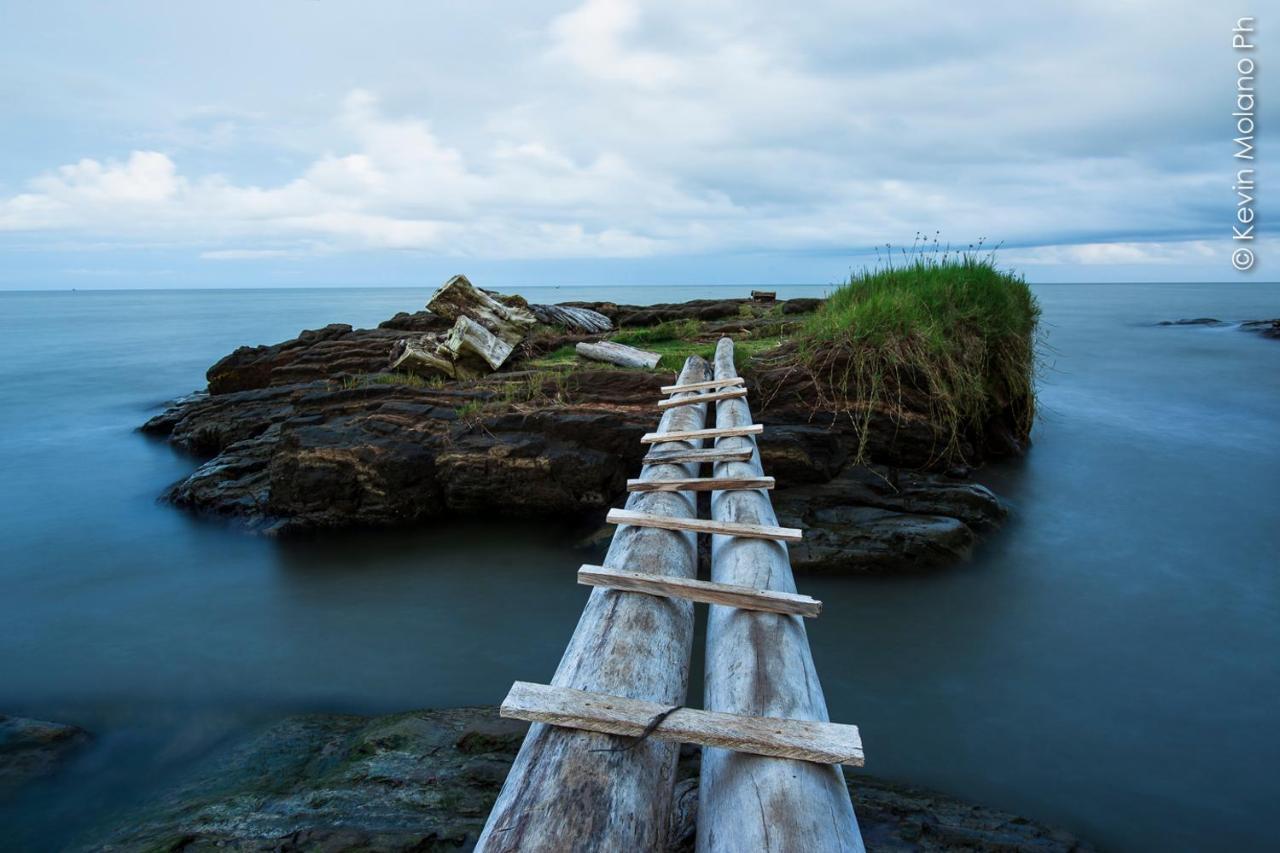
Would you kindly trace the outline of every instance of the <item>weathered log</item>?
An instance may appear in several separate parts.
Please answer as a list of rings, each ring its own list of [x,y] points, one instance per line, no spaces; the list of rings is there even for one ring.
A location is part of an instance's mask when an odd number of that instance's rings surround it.
[[[548,850],[636,851],[664,849],[670,824],[678,746],[652,739],[633,745],[621,737],[536,724],[531,727],[475,848],[480,851]],[[685,702],[693,633],[693,603],[595,587],[551,682],[557,686],[641,699],[669,706]],[[604,565],[634,571],[690,578],[696,576],[696,537],[693,533],[624,526],[613,537]],[[688,518],[696,517],[696,495],[670,492],[630,494],[626,506],[636,510]],[[664,432],[685,431],[704,425],[706,406],[683,406],[663,414],[659,429]],[[643,474],[650,479],[685,478],[696,474],[696,464],[647,465]],[[705,381],[710,373],[702,358],[688,358],[680,375],[683,382]],[[687,449],[701,442],[663,442],[658,449]]]
[[[403,339],[395,344],[391,352],[390,367],[393,371],[398,371],[426,377],[443,376],[454,379],[464,379],[475,378],[481,374],[475,373],[464,365],[460,366],[450,358],[437,354],[440,344],[439,336],[425,335],[417,338]]]
[[[458,317],[453,328],[441,345],[453,355],[454,361],[463,361],[470,357],[477,357],[485,362],[491,369],[496,370],[503,364],[513,351],[513,346],[464,314]]]
[[[591,360],[604,362],[631,368],[655,368],[661,359],[661,355],[609,341],[579,342],[575,348],[578,356]]]
[[[520,304],[505,304],[490,294],[475,288],[463,275],[455,275],[434,293],[426,306],[430,312],[455,323],[447,334],[431,333],[398,341],[391,353],[391,368],[430,377],[440,375],[457,379],[477,378],[501,367],[537,320],[534,314]]]
[[[610,331],[614,327],[608,317],[594,310],[577,306],[530,304],[529,309],[541,323],[562,325],[568,330],[594,334]]]
[[[790,850],[864,851],[864,846],[841,770],[838,766],[756,756],[704,747],[701,768],[697,839],[698,851]],[[706,710],[748,715],[827,721],[829,716],[801,617],[711,605],[708,614],[704,701]],[[786,546],[783,542],[713,536],[711,578],[714,582],[796,593]],[[778,524],[767,491],[732,491],[712,493],[712,518],[718,521],[762,525]],[[713,472],[720,477],[759,477],[763,473],[753,437],[733,436],[718,440],[718,449],[746,448],[754,451],[749,462],[719,462]],[[744,398],[718,401],[716,423],[719,428],[751,424],[751,414]],[[715,366],[717,379],[735,376],[732,341],[722,338],[717,347]]]
[[[512,347],[519,343],[537,322],[536,317],[526,308],[516,305],[508,305],[477,288],[463,275],[455,275],[433,294],[426,307],[434,314],[456,322],[459,318],[464,316],[477,323]]]

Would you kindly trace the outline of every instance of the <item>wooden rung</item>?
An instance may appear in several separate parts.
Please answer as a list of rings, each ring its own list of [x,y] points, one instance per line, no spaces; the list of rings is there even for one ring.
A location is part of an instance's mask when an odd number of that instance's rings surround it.
[[[661,433],[657,432],[647,433],[642,436],[641,442],[650,444],[674,441],[705,439],[715,439],[723,437],[751,435],[763,433],[763,425],[757,424],[743,426],[727,428],[714,428],[676,432]]]
[[[820,763],[864,766],[864,756],[858,727],[852,725],[796,719],[754,717],[680,707],[661,720],[649,736],[659,740],[688,743],[777,758],[802,760]],[[620,736],[640,737],[652,720],[670,708],[653,702],[567,688],[516,681],[500,706],[500,716]],[[603,752],[600,761],[609,760]]]
[[[749,610],[798,615],[814,619],[820,614],[822,602],[808,596],[742,586],[668,576],[633,572],[595,565],[582,565],[578,572],[577,578],[579,584],[685,599],[696,602],[729,606]]]
[[[628,479],[626,489],[630,492],[683,491],[716,491],[762,489],[773,489],[775,485],[774,477],[765,476],[748,478],[717,477],[658,480]]]
[[[723,379],[717,379],[680,385],[661,386],[660,391],[664,394],[669,394],[690,391],[695,391],[726,386],[741,385],[745,382],[742,377],[732,377]]]
[[[612,524],[698,532],[750,538],[778,540],[788,542],[802,542],[803,531],[798,529],[726,522],[710,520],[662,516],[622,509],[610,509],[605,522]]]
[[[646,465],[658,464],[717,462],[729,462],[734,461],[743,462],[750,461],[753,451],[749,448],[744,448],[731,450],[712,447],[710,448],[683,449],[664,451],[651,451],[642,459],[642,463]]]
[[[663,400],[658,402],[657,407],[662,410],[684,405],[689,405],[722,400],[745,397],[747,393],[746,388],[733,388],[727,390],[706,394],[700,394]]]

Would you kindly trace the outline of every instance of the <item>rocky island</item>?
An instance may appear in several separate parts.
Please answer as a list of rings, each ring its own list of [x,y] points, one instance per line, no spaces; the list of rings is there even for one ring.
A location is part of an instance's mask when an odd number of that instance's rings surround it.
[[[458,275],[431,297],[427,310],[399,314],[368,330],[337,323],[273,345],[239,348],[208,369],[208,389],[179,400],[141,427],[206,460],[165,495],[173,504],[204,514],[237,518],[251,530],[280,535],[325,528],[422,524],[439,518],[498,510],[508,517],[552,517],[597,526],[640,466],[642,434],[652,427],[660,386],[669,382],[689,354],[710,355],[717,337],[734,337],[752,408],[766,428],[759,452],[780,485],[773,499],[781,523],[808,529],[806,541],[791,551],[794,568],[854,572],[892,571],[946,564],[965,554],[981,532],[999,522],[1005,511],[996,495],[966,477],[974,464],[1024,450],[1034,410],[1030,378],[1030,342],[1035,322],[1034,303],[1023,284],[982,266],[979,285],[932,294],[956,311],[1012,302],[1023,304],[1009,329],[973,315],[940,342],[937,321],[918,327],[875,302],[758,297],[640,306],[603,302],[531,307],[520,298],[482,292]],[[652,354],[653,368],[623,368],[581,358],[583,347],[606,341]],[[1009,371],[1011,357],[1027,362]]]

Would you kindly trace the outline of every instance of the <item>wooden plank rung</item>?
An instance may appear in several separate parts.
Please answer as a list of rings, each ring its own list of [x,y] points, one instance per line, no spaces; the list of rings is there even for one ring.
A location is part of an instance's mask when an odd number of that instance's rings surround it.
[[[741,377],[736,376],[724,379],[717,379],[680,385],[679,384],[660,387],[661,393],[668,394],[737,385],[742,385],[745,380]]]
[[[802,760],[826,764],[864,765],[864,754],[857,726],[808,720],[756,717],[679,707],[660,721],[649,736],[656,739],[706,746],[777,758]],[[670,707],[647,701],[561,687],[516,681],[501,705],[499,716],[619,736],[639,737],[656,717],[668,711]]]
[[[748,610],[797,615],[815,619],[820,613],[823,603],[808,596],[731,584],[725,584],[679,577],[633,572],[596,565],[582,565],[577,574],[579,584],[643,593],[709,604],[723,605]]]
[[[684,405],[690,405],[729,399],[745,397],[747,393],[746,388],[732,388],[727,390],[704,394],[696,394],[688,396],[663,400],[658,402],[657,407],[662,410]]]
[[[763,476],[746,478],[724,477],[705,477],[659,480],[627,479],[627,491],[632,492],[685,491],[716,491],[762,489],[774,489],[775,481],[773,477]]]
[[[661,433],[657,432],[646,433],[641,437],[641,442],[650,444],[655,443],[703,439],[714,439],[725,437],[759,434],[763,432],[763,425],[757,424],[744,425],[746,426],[723,428],[715,428]]]
[[[644,465],[713,462],[745,462],[750,460],[752,456],[751,447],[730,450],[711,447],[709,448],[683,449],[663,451],[651,451],[641,460]]]
[[[710,520],[664,516],[622,509],[610,509],[606,519],[606,523],[664,529],[688,531],[751,538],[798,542],[802,541],[803,531],[799,529],[725,522]]]

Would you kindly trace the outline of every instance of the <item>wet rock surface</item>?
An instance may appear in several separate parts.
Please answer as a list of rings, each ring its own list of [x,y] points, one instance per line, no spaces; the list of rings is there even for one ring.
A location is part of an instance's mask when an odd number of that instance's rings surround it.
[[[189,778],[144,808],[90,834],[79,850],[230,851],[422,851],[471,849],[477,839],[523,737],[524,724],[498,718],[494,709],[467,708],[413,712],[372,718],[335,715],[310,715],[287,718],[229,747],[194,769]],[[850,777],[851,795],[868,851],[1029,851],[1063,853],[1093,849],[1068,833],[993,809],[959,801],[937,793],[859,775]],[[671,850],[692,850],[697,807],[698,750],[682,749]]]
[[[773,501],[780,523],[805,529],[804,541],[789,548],[793,567],[800,570],[888,572],[927,568],[949,563],[966,556],[980,533],[1001,522],[1007,511],[990,490],[975,483],[936,476],[852,465],[828,481],[779,491]]]
[[[73,755],[90,741],[89,734],[75,726],[4,715],[0,715],[0,797],[12,793],[27,783],[53,774]]]
[[[507,517],[554,517],[588,525],[602,522],[605,511],[625,499],[625,480],[638,472],[646,447],[638,441],[657,421],[661,385],[670,381],[668,372],[581,367],[564,378],[527,368],[528,357],[583,338],[542,325],[509,369],[476,380],[407,380],[387,371],[390,352],[405,332],[447,328],[448,321],[426,312],[403,313],[368,331],[336,323],[276,345],[239,348],[208,370],[209,390],[176,401],[142,427],[205,461],[165,493],[167,501],[202,514],[234,518],[256,531],[284,534],[328,528],[409,525],[460,514],[499,510]],[[814,535],[792,554],[795,567],[837,571],[895,571],[944,563],[966,553],[978,533],[1003,515],[996,498],[983,488],[934,474],[903,477],[851,464],[860,447],[854,421],[814,411],[813,390],[794,377],[755,375],[745,368],[753,411],[767,428],[759,443],[765,470],[777,479],[776,505],[783,522],[811,529]],[[572,303],[599,312],[623,328],[690,318],[713,321],[707,331],[716,335],[778,321],[741,312],[746,300],[697,300],[687,303],[639,307],[597,303]],[[919,467],[935,459],[941,438],[925,418],[874,419],[869,430],[870,457],[896,466]],[[777,303],[776,313],[815,308],[816,299]]]

